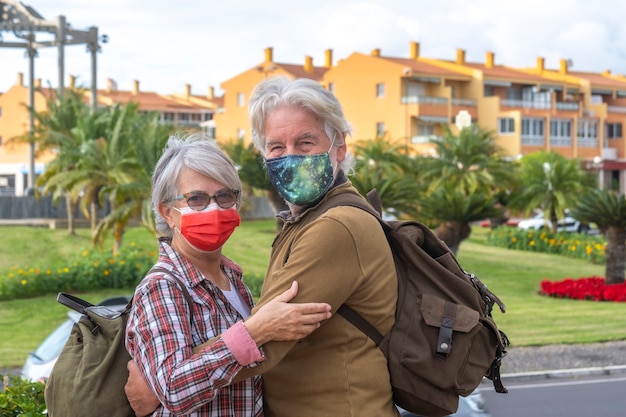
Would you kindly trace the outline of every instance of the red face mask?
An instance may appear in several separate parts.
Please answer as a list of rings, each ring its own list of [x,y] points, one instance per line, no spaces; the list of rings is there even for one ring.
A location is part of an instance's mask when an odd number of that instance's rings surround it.
[[[240,217],[235,207],[224,209],[220,208],[217,204],[213,203],[202,211],[196,211],[187,207],[180,209],[173,207],[181,213],[181,227],[180,232],[184,239],[196,250],[206,252],[213,252],[221,248],[232,234],[234,230],[240,223]]]

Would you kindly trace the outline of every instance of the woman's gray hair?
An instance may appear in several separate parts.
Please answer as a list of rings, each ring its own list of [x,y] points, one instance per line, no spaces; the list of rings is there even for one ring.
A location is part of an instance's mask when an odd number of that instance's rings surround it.
[[[344,116],[341,104],[334,95],[323,87],[320,83],[310,79],[302,78],[292,80],[283,76],[276,76],[264,80],[255,87],[251,95],[249,106],[252,139],[257,149],[264,155],[265,151],[265,124],[267,116],[278,107],[298,107],[310,111],[324,124],[324,130],[335,147],[345,144],[344,137],[351,133],[351,129]],[[344,172],[348,173],[354,165],[354,157],[348,152],[341,166]]]
[[[156,228],[160,235],[171,236],[172,232],[164,218],[159,214],[158,207],[160,203],[168,202],[180,193],[178,187],[179,176],[185,167],[211,178],[223,184],[228,188],[241,191],[242,187],[236,167],[228,155],[214,144],[206,135],[199,133],[194,133],[183,136],[170,136],[162,154],[155,167],[152,177],[152,206],[155,214]]]

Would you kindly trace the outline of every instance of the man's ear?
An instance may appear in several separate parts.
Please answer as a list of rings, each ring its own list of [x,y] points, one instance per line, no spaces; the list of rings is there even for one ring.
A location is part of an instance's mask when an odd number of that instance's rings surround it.
[[[337,162],[340,163],[344,160],[347,152],[346,137],[346,133],[343,133],[343,144],[337,147],[336,146],[337,158]]]

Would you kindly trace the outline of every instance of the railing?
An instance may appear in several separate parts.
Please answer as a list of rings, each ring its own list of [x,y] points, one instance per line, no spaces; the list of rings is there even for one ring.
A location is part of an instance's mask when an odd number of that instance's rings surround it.
[[[608,113],[626,113],[626,107],[624,106],[619,106],[611,105],[607,106]]]
[[[543,146],[545,143],[545,138],[542,136],[538,136],[522,135],[521,139],[522,143],[522,145],[535,146]]]
[[[531,108],[534,109],[551,109],[551,103],[547,102],[539,101],[534,101],[514,99],[501,99],[501,105],[505,107]]]
[[[572,143],[572,139],[569,137],[552,137],[551,135],[550,140],[550,144],[553,146],[564,146],[571,147]]]
[[[452,105],[455,106],[477,107],[477,101],[474,99],[454,98],[452,100]]]
[[[556,109],[558,110],[573,111],[578,111],[579,109],[579,103],[575,102],[556,102]]]
[[[597,148],[598,146],[598,138],[582,137],[577,137],[577,142],[579,147],[592,148]]]
[[[447,105],[448,99],[444,97],[424,96],[403,96],[401,100],[402,104],[428,104]]]

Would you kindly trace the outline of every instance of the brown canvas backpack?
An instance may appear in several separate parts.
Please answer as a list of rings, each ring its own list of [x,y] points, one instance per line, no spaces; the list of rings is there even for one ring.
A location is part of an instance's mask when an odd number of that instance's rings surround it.
[[[404,409],[420,415],[441,416],[453,413],[458,409],[459,396],[466,396],[476,389],[485,377],[493,381],[494,389],[500,393],[507,393],[500,379],[500,365],[509,344],[507,336],[499,330],[492,316],[494,303],[505,313],[505,306],[477,277],[464,271],[451,251],[427,226],[415,220],[385,221],[381,218],[381,202],[376,189],[367,195],[369,203],[354,194],[338,194],[325,202],[326,210],[338,206],[354,206],[369,212],[377,218],[383,228],[394,257],[398,280],[398,298],[395,324],[388,334],[382,335],[368,322],[345,304],[339,308],[339,313],[370,337],[386,355],[395,403]]]

